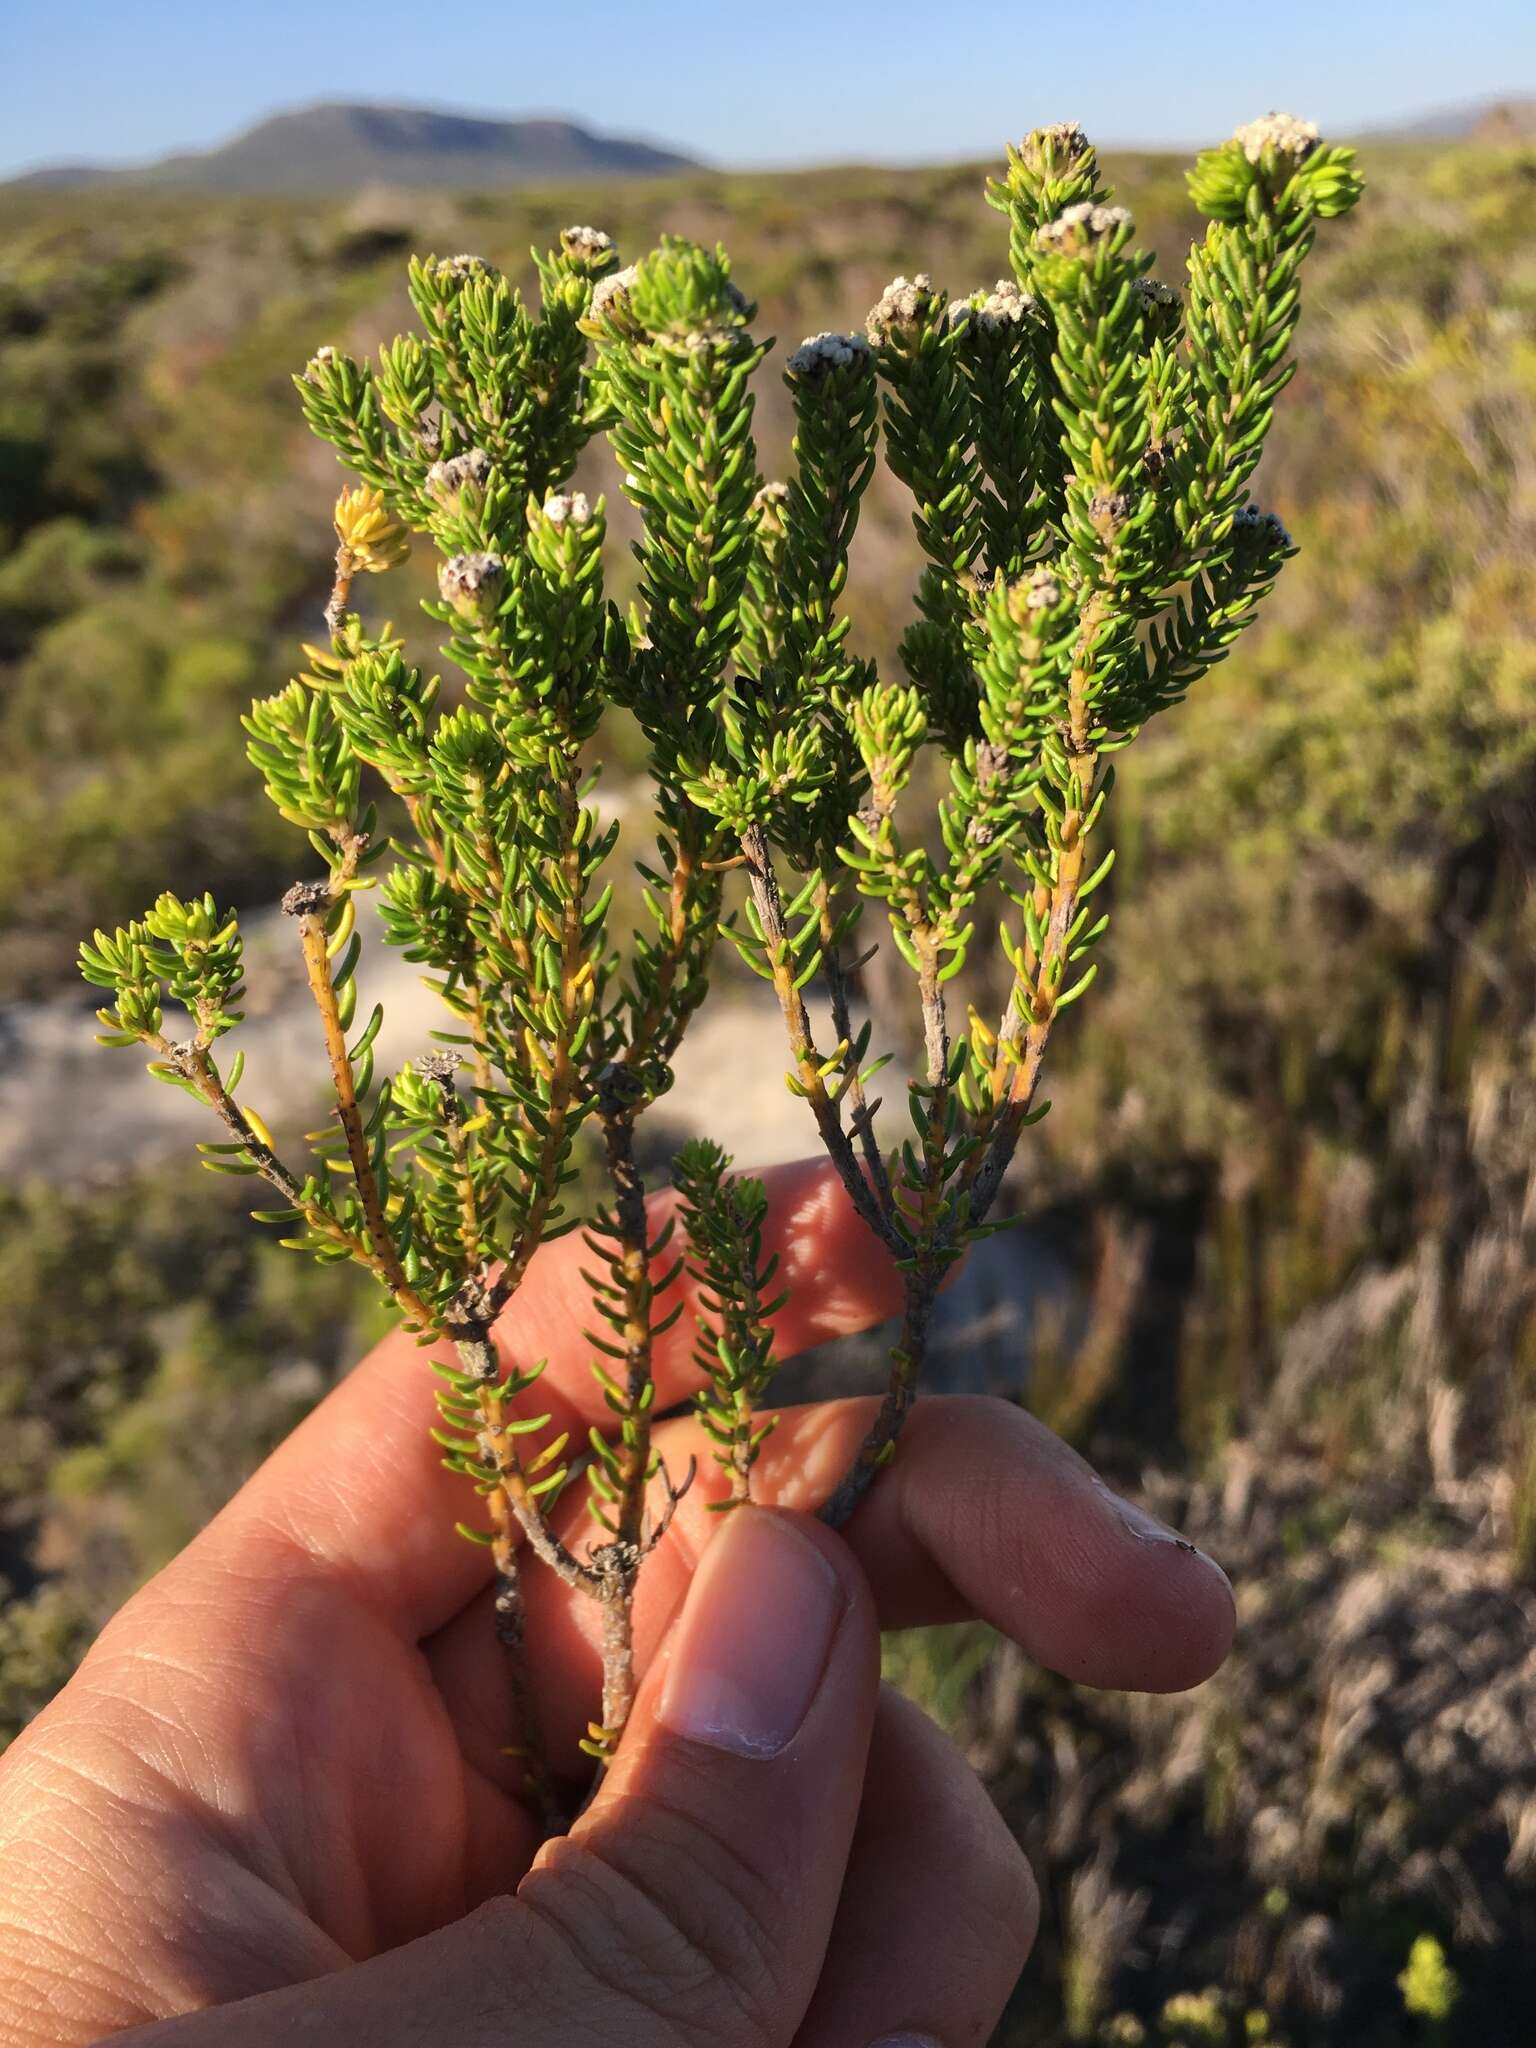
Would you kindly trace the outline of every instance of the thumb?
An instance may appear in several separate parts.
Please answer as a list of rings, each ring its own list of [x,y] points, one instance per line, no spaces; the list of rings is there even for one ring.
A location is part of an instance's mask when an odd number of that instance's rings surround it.
[[[843,1544],[809,1519],[746,1508],[732,1512],[707,1551],[603,1789],[570,1835],[546,1845],[518,1896],[587,1972],[589,2005],[564,2012],[560,2040],[602,2039],[605,2019],[625,2043],[791,2043],[821,1971],[858,1811],[878,1689],[878,1629],[861,1574]],[[620,1988],[612,2008],[593,1995],[607,1983]]]
[[[878,1687],[878,1633],[860,1570],[842,1543],[810,1519],[752,1508],[733,1511],[705,1554],[666,1644],[641,1689],[623,1744],[598,1796],[568,1836],[547,1844],[513,1898],[495,1900],[446,1930],[337,1975],[122,2037],[125,2048],[263,2048],[276,2039],[400,2048],[451,2038],[457,2048],[568,2048],[573,2041],[623,2041],[627,2048],[790,2047],[822,1970],[858,1811]]]

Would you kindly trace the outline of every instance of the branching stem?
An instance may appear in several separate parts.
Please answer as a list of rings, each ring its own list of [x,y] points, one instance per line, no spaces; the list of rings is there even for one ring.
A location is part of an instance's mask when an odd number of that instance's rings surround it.
[[[782,901],[766,836],[756,823],[745,829],[741,841],[748,877],[799,1082],[811,1106],[823,1144],[856,1211],[883,1245],[900,1258],[909,1250],[895,1222],[867,1180],[821,1071],[823,1062],[814,1045],[808,1012],[795,980]]]

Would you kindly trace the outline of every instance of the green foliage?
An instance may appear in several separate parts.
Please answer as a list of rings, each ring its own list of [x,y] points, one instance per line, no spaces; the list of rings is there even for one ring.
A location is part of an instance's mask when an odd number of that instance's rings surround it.
[[[768,1299],[778,1266],[777,1253],[764,1258],[761,1239],[767,1212],[766,1190],[759,1179],[729,1175],[730,1159],[718,1146],[701,1138],[683,1147],[674,1160],[674,1181],[692,1260],[689,1270],[698,1287],[696,1314],[701,1340],[695,1356],[707,1382],[695,1399],[701,1422],[714,1447],[715,1461],[732,1477],[731,1495],[711,1505],[723,1510],[746,1503],[750,1496],[750,1475],[763,1442],[776,1426],[777,1417],[758,1424],[753,1413],[775,1370],[770,1319],[789,1297],[783,1290]]]

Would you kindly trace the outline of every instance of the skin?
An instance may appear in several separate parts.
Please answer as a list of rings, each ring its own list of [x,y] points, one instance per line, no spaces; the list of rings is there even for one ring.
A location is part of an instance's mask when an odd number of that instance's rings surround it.
[[[198,1538],[112,1620],[69,1685],[0,1761],[0,2048],[66,2048],[119,2034],[131,2048],[242,2048],[279,2041],[551,2048],[576,2041],[640,2048],[851,2048],[914,2033],[950,2048],[986,2041],[1029,1950],[1037,1906],[1026,1862],[948,1739],[878,1682],[878,1630],[981,1615],[1043,1663],[1088,1686],[1174,1691],[1204,1680],[1225,1656],[1234,1622],[1231,1592],[1218,1567],[1113,1497],[1075,1454],[1006,1403],[942,1398],[918,1404],[894,1463],[840,1538],[809,1517],[863,1435],[873,1404],[860,1400],[787,1411],[753,1475],[758,1506],[722,1518],[706,1508],[725,1488],[691,1419],[666,1421],[656,1441],[674,1475],[698,1455],[700,1477],[642,1577],[636,1617],[641,1693],[617,1761],[571,1835],[541,1848],[510,1759],[505,1675],[490,1627],[487,1554],[451,1534],[466,1498],[428,1439],[432,1379],[416,1346],[389,1340],[340,1385]],[[900,1304],[896,1279],[824,1167],[771,1171],[772,1235],[794,1292],[778,1326],[781,1355],[878,1321]],[[550,1359],[538,1400],[579,1435],[604,1412],[588,1373],[579,1244],[565,1239],[541,1251],[499,1334],[509,1357]],[[536,1567],[527,1574],[535,1704],[556,1769],[579,1779],[577,1741],[598,1693],[597,1635],[591,1606]],[[680,1402],[697,1382],[688,1315],[658,1346],[658,1407]],[[768,1754],[750,1729],[785,1714],[784,1688],[799,1689],[786,1738]],[[561,1512],[573,1536],[582,1518],[579,1485]]]

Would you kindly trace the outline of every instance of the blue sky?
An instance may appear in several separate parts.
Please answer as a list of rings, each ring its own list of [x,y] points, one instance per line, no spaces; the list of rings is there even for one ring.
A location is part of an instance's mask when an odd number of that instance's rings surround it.
[[[276,109],[330,98],[389,100],[491,113],[562,112],[605,130],[658,138],[726,166],[847,160],[918,161],[984,155],[1041,120],[1075,116],[1102,140],[1184,143],[1215,138],[1271,106],[1306,114],[1336,134],[1467,100],[1536,91],[1536,6],[1480,0],[1449,8],[1412,0],[1117,0],[1050,7],[1027,0],[766,0],[544,0],[446,6],[439,0],[20,0],[0,0],[0,65],[6,117],[0,128],[0,173],[48,160],[127,161],[219,141]]]

